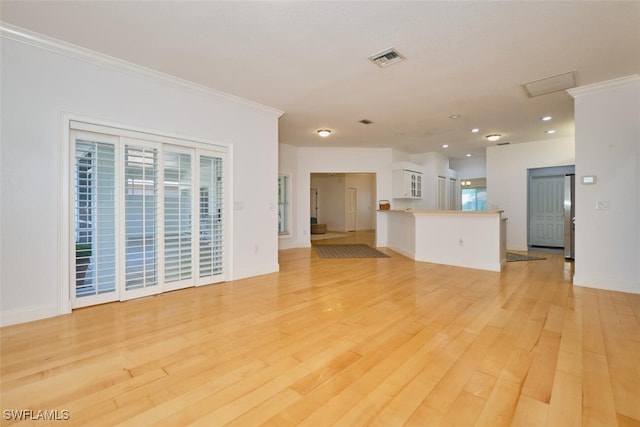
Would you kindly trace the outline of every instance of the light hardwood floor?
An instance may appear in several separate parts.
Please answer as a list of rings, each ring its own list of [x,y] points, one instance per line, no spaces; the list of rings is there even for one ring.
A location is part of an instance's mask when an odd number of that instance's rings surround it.
[[[1,404],[3,411],[25,409],[68,411],[69,420],[51,425],[186,425],[353,426],[364,425],[387,426],[522,426],[640,426],[640,296],[571,286],[572,266],[559,255],[545,254],[547,260],[510,263],[499,273],[414,262],[382,247],[390,259],[319,259],[312,248],[280,251],[280,272],[233,282],[178,291],[153,297],[77,310],[70,315],[2,328],[1,333]],[[369,242],[373,234],[360,234],[313,244]],[[4,411],[2,425],[14,424]]]

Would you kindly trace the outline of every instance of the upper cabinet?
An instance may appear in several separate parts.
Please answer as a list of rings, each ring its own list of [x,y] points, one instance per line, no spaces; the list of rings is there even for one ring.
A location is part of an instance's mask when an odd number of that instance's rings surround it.
[[[422,174],[423,173],[405,169],[401,169],[397,170],[393,170],[392,180],[393,178],[393,197],[397,198],[418,199],[422,199],[422,183],[423,179]]]

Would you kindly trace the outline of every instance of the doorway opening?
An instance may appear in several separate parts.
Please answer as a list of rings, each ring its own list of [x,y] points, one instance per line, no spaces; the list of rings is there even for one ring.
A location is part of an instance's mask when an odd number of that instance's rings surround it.
[[[328,233],[349,235],[349,233],[366,232],[375,232],[376,224],[376,173],[310,173],[311,190],[310,197],[310,221],[318,224],[325,225]],[[316,238],[320,236],[311,236]]]

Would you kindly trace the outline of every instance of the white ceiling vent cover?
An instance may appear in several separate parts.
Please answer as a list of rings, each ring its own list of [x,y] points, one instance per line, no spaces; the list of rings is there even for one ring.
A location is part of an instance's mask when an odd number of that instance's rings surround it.
[[[529,97],[534,97],[552,93],[576,87],[576,78],[575,71],[565,73],[526,83],[523,85]]]
[[[368,59],[379,66],[383,68],[392,65],[407,58],[399,52],[395,47],[391,47],[383,51],[375,54],[369,57]]]

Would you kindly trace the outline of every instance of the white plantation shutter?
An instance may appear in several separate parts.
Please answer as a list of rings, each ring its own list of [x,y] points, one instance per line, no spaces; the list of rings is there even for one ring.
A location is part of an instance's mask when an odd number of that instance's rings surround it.
[[[192,247],[193,235],[192,229],[193,191],[192,155],[188,153],[176,152],[164,152],[164,273],[165,283],[185,282],[193,277]]]
[[[116,178],[116,145],[113,140],[109,142],[110,137],[86,132],[72,132],[74,155],[73,169],[74,219],[74,256],[75,264],[73,272],[74,284],[73,301],[84,299],[90,303],[98,303],[112,299],[116,291]]]
[[[224,236],[224,181],[223,158],[205,155],[199,155],[199,235],[200,239],[199,248],[199,278],[204,279],[223,274]]]
[[[124,155],[125,177],[125,237],[126,263],[125,282],[127,291],[158,285],[158,187],[158,154],[155,148],[126,145]]]

